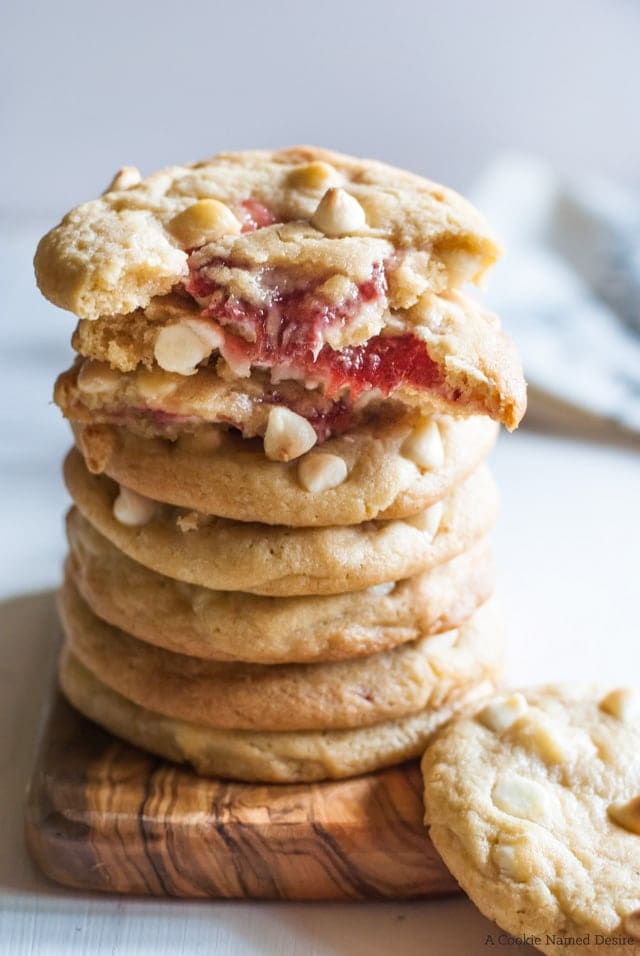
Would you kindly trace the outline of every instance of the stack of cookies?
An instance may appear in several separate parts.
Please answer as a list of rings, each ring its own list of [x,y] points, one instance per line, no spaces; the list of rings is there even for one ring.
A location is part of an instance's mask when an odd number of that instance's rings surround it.
[[[479,282],[500,251],[483,218],[458,195],[407,172],[317,149],[223,154],[193,166],[170,168],[143,180],[134,168],[121,169],[103,197],[73,209],[41,242],[36,257],[37,280],[45,296],[80,318],[72,340],[78,359],[58,380],[54,398],[72,425],[76,446],[65,462],[65,478],[74,503],[67,522],[70,550],[59,604],[66,638],[59,675],[65,695],[81,712],[123,739],[206,773],[251,781],[307,781],[358,774],[419,755],[438,726],[490,689],[501,668],[502,638],[487,537],[497,512],[497,492],[485,461],[500,422],[514,429],[524,412],[525,390],[518,358],[498,322],[461,288]]]

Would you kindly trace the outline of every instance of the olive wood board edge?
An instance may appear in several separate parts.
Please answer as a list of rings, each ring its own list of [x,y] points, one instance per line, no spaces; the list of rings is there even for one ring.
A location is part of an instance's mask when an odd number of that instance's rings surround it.
[[[156,758],[116,739],[79,715],[57,691],[45,722],[25,807],[25,833],[30,854],[45,874],[58,883],[78,889],[160,897],[307,900],[343,900],[443,896],[459,889],[432,846],[423,823],[422,784],[418,763],[414,762],[348,780],[298,785],[248,784],[200,777],[187,768]]]

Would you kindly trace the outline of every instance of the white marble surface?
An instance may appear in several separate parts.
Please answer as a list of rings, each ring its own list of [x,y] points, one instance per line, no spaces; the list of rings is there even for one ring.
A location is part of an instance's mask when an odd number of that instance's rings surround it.
[[[56,409],[48,405],[54,373],[67,363],[71,320],[39,301],[31,286],[29,259],[40,222],[13,226],[1,259],[7,273],[0,284],[6,297],[0,354],[1,414],[4,439],[0,453],[0,523],[3,533],[0,567],[0,848],[0,956],[75,954],[174,956],[268,954],[276,956],[388,956],[486,955],[485,937],[493,929],[466,900],[377,904],[281,904],[184,902],[118,899],[64,891],[38,875],[25,854],[21,833],[22,805],[46,688],[50,685],[55,623],[49,594],[32,594],[56,585],[63,551],[61,520],[66,502],[58,467],[69,437]],[[501,438],[493,460],[504,501],[495,537],[500,572],[500,586],[509,622],[509,682],[520,683],[565,679],[623,682],[634,679],[640,667],[637,614],[640,555],[640,455],[637,450],[523,432]]]

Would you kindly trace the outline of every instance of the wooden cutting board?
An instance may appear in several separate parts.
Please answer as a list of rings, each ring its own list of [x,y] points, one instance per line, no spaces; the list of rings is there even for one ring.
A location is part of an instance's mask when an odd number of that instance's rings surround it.
[[[350,780],[309,785],[251,785],[202,778],[176,765],[152,757],[113,738],[75,712],[58,693],[46,723],[26,805],[26,839],[33,858],[50,878],[72,888],[157,896],[307,900],[388,898],[443,895],[457,891],[457,886],[434,851],[422,822],[422,784],[416,762]]]

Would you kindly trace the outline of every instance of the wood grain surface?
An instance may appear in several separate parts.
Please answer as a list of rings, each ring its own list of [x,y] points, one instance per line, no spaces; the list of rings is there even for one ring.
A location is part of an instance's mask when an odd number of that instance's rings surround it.
[[[179,766],[158,759],[117,740],[77,714],[58,693],[45,726],[26,804],[26,839],[33,858],[50,878],[72,888],[157,896],[307,900],[389,898],[444,895],[458,890],[435,851],[422,824],[422,784],[418,765],[413,763],[346,781],[290,786],[252,785],[202,778]]]

